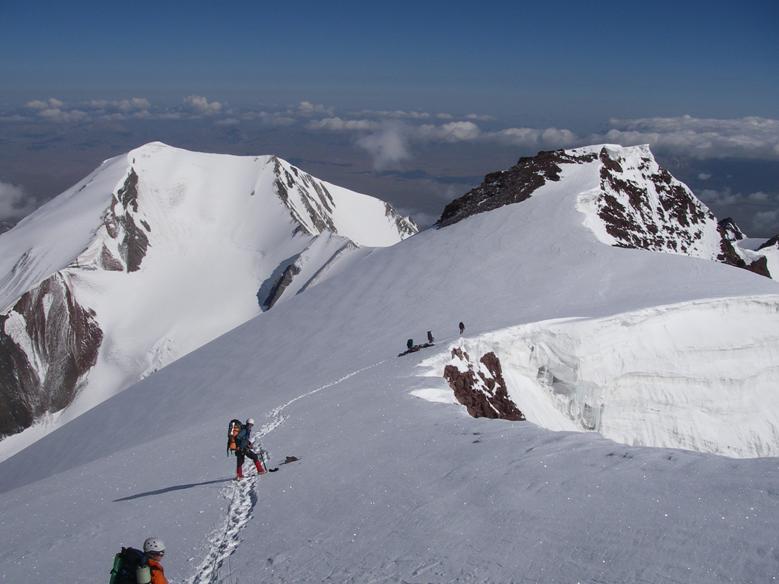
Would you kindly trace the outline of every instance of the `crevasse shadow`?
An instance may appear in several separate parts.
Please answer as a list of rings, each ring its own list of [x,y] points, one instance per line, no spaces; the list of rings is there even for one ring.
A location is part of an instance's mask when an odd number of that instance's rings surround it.
[[[220,479],[195,483],[185,484],[172,486],[156,490],[144,492],[117,499],[116,499],[111,502],[118,502],[127,501],[148,496],[158,495],[174,491],[189,489],[194,487],[219,483],[224,483],[230,481],[230,478],[223,478],[225,479]]]

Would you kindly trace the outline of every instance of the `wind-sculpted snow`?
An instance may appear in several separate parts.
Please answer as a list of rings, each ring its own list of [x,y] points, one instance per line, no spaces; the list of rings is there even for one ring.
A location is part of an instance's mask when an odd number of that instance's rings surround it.
[[[688,449],[737,457],[779,456],[779,402],[776,398],[776,379],[779,374],[779,301],[770,297],[735,300],[712,300],[662,307],[600,319],[573,319],[536,323],[495,332],[462,342],[463,349],[478,355],[493,350],[502,364],[509,397],[531,421],[554,430],[596,431],[606,437],[625,444]],[[431,375],[450,369],[449,360],[441,356],[427,362]]]

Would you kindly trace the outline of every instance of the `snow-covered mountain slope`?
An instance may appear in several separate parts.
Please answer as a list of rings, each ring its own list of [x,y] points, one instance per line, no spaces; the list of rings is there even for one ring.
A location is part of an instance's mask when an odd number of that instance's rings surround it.
[[[611,143],[568,150],[541,152],[537,156],[521,158],[512,168],[487,175],[483,184],[451,203],[445,209],[437,225],[450,225],[470,215],[495,209],[504,205],[523,201],[532,196],[547,183],[560,181],[563,167],[582,164],[588,168],[590,191],[580,193],[578,204],[586,217],[586,224],[603,244],[688,255],[722,262],[771,277],[761,256],[744,253],[732,243],[743,235],[733,221],[719,223],[711,212],[690,190],[656,162],[648,146],[622,147]]]
[[[560,387],[577,396],[599,383],[608,400],[600,414],[600,427],[627,431],[644,416],[663,422],[650,433],[640,424],[626,442],[650,441],[724,452],[745,437],[739,434],[690,436],[706,426],[693,419],[704,385],[711,401],[744,399],[735,414],[715,406],[703,411],[716,429],[729,421],[767,444],[777,396],[766,387],[765,376],[779,361],[775,331],[779,329],[779,283],[748,271],[700,258],[603,245],[587,225],[580,201],[599,185],[599,161],[561,166],[560,181],[549,181],[523,202],[467,217],[445,228],[428,230],[394,246],[369,251],[334,277],[262,314],[103,403],[0,465],[0,514],[10,542],[0,548],[1,571],[7,580],[92,582],[105,577],[115,550],[154,534],[166,540],[166,568],[173,582],[648,582],[769,582],[779,574],[779,555],[773,544],[779,508],[777,459],[732,459],[698,452],[620,445],[593,432],[551,432],[537,423],[585,429],[558,408]],[[457,346],[478,354],[489,348],[500,359],[512,398],[534,423],[472,418],[454,401],[442,371]],[[233,484],[234,460],[223,455],[226,424],[233,416],[257,418],[259,435],[279,463],[288,454],[301,458],[272,474]],[[421,339],[427,329],[437,337],[436,346],[397,358],[407,338]],[[542,349],[552,376],[540,379],[528,344]],[[744,381],[755,368],[757,392]],[[762,321],[751,344],[747,328]],[[457,339],[458,320],[466,324],[465,338]]]
[[[414,224],[381,201],[319,180],[274,156],[246,157],[194,153],[153,142],[103,164],[99,169],[0,237],[0,435],[18,432],[45,414],[57,411],[76,400],[66,413],[54,416],[54,425],[72,418],[96,403],[276,304],[334,275],[368,247],[391,245],[416,232]],[[51,416],[36,428],[1,443],[5,456],[52,427]]]

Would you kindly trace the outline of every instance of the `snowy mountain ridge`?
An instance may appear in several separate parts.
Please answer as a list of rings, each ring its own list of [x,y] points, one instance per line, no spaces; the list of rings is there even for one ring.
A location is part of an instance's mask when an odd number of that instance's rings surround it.
[[[165,569],[172,581],[193,584],[263,582],[648,582],[766,582],[779,573],[779,557],[772,545],[779,514],[777,459],[767,458],[777,424],[773,378],[779,362],[779,283],[741,268],[682,254],[602,244],[588,225],[578,202],[600,186],[600,161],[559,165],[559,180],[546,180],[524,201],[473,215],[355,258],[334,277],[293,296],[93,408],[0,465],[0,514],[12,541],[0,548],[1,571],[8,580],[94,582],[104,577],[119,546],[136,544],[152,534],[166,541]],[[256,436],[281,464],[289,454],[300,459],[275,473],[233,482],[235,458],[224,458],[225,423],[235,416],[257,418]],[[443,377],[448,366],[482,381],[475,390],[513,403],[528,421],[473,418]],[[431,330],[437,344],[399,357],[407,338],[421,339]],[[471,358],[452,365],[453,349]],[[153,265],[151,252],[139,273]]]
[[[602,243],[613,246],[643,249],[660,252],[682,254],[725,263],[771,277],[764,254],[746,252],[733,244],[737,233],[743,235],[734,222],[719,224],[708,208],[684,185],[658,164],[647,145],[625,147],[613,144],[600,144],[575,149],[541,152],[533,157],[523,157],[510,169],[487,174],[482,184],[446,206],[437,225],[443,228],[471,215],[527,200],[547,183],[560,181],[565,166],[581,165],[589,169],[592,187],[579,195],[577,206],[586,217],[585,223]]]
[[[88,177],[0,236],[0,347],[0,434],[16,433],[44,415],[58,411],[77,400],[67,413],[67,419],[276,304],[333,276],[370,247],[391,245],[416,232],[416,226],[385,202],[321,181],[275,156],[243,157],[194,153],[153,142],[108,161]],[[14,450],[37,434],[32,430],[25,439],[16,438]],[[8,455],[13,439],[4,441],[2,449]]]

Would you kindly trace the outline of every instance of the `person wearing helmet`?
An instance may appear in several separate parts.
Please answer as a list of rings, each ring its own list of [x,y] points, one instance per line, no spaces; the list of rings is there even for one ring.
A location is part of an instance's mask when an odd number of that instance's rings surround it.
[[[149,537],[144,541],[143,550],[146,557],[146,565],[148,569],[148,574],[141,575],[141,573],[138,574],[138,582],[142,584],[168,584],[161,561],[165,553],[165,545],[159,538],[153,537]]]
[[[236,438],[236,454],[237,460],[236,475],[236,479],[243,479],[243,473],[242,467],[246,457],[253,459],[258,474],[264,474],[266,471],[262,462],[253,450],[251,438],[251,433],[254,423],[254,418],[248,418]]]

